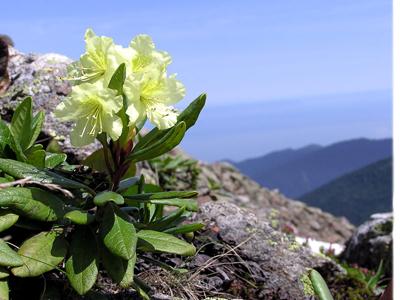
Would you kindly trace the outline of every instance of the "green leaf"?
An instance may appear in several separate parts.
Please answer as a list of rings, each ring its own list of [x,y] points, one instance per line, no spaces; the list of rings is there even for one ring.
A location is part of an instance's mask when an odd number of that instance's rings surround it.
[[[30,141],[28,145],[28,148],[32,146],[36,141],[42,129],[42,127],[45,117],[45,115],[43,111],[41,111],[33,117],[31,125],[31,134]]]
[[[181,208],[176,210],[168,215],[154,222],[148,224],[146,228],[149,229],[154,230],[158,230],[162,231],[167,228],[168,228],[169,225],[175,221],[180,218],[185,211],[186,209],[185,207],[181,207]]]
[[[93,201],[96,206],[103,206],[109,202],[113,202],[119,205],[125,204],[124,203],[124,199],[120,194],[110,191],[105,191],[107,192],[102,192],[96,195]]]
[[[102,222],[100,226],[100,234],[102,238],[103,242],[106,247],[111,253],[127,260],[132,258],[135,254],[136,249],[137,237],[134,225],[130,222],[129,217],[125,212],[121,211],[118,207],[111,203],[110,203],[105,207]]]
[[[37,150],[32,152],[27,155],[27,159],[26,161],[27,163],[39,168],[44,168],[45,166],[45,162],[46,152],[43,150]]]
[[[123,191],[135,185],[139,182],[140,178],[139,176],[134,176],[132,177],[131,177],[124,179],[120,181],[119,186],[117,192]]]
[[[183,198],[193,198],[197,196],[199,192],[195,191],[167,191],[169,192],[148,193],[126,196],[124,197],[133,200],[143,201],[150,200],[162,199]]]
[[[40,221],[55,221],[62,217],[64,213],[64,203],[56,196],[46,191],[35,188],[10,187],[5,189],[0,189],[0,206],[7,207],[20,214],[29,218]]]
[[[138,239],[138,249],[144,251],[155,252],[164,252],[176,254],[184,256],[193,256],[196,252],[196,248],[192,245],[171,235],[166,233],[149,230],[142,230],[137,233]]]
[[[181,191],[183,192],[177,191],[173,191],[169,192],[147,193],[142,194],[130,195],[124,195],[125,201],[126,204],[132,206],[136,206],[138,202],[148,202],[154,204],[161,204],[165,205],[181,207],[185,206],[187,210],[196,212],[198,209],[198,204],[196,200],[182,199],[180,198],[192,198],[197,196],[199,194],[195,191],[187,191],[189,192]]]
[[[102,262],[107,272],[110,276],[114,282],[127,289],[133,283],[134,273],[134,268],[136,261],[136,253],[131,259],[127,260],[121,258],[115,255],[110,252],[104,247],[102,247]]]
[[[83,161],[83,165],[84,165],[88,166],[97,171],[102,172],[107,174],[108,172],[107,165],[106,167],[104,152],[103,148],[97,150],[90,155]],[[109,149],[107,147],[106,150],[108,154],[109,161],[112,167],[114,168],[113,160]]]
[[[202,94],[192,102],[178,117],[177,122],[181,122],[181,121],[185,122],[186,126],[186,131],[195,124],[197,120],[199,115],[205,104],[206,100],[206,94]],[[142,138],[135,148],[138,150],[142,149],[160,139],[167,133],[172,129],[163,130],[159,130],[158,128],[154,128]]]
[[[78,227],[73,234],[70,249],[70,256],[66,262],[65,268],[68,279],[71,285],[78,294],[82,295],[89,291],[95,283],[97,278],[98,270],[97,252],[98,252],[96,240],[94,235],[88,227],[84,226],[85,227]]]
[[[186,130],[187,130],[193,126],[196,122],[206,102],[206,94],[201,94],[201,95],[197,97],[194,101],[192,101],[190,105],[178,116],[177,120],[178,122],[183,121],[185,122],[186,126]]]
[[[184,123],[183,121],[178,123],[170,129],[167,129],[168,133],[167,131],[161,138],[157,140],[145,147],[139,149],[140,141],[135,147],[133,151],[127,158],[127,160],[131,160],[135,162],[152,159],[161,155],[171,150],[180,143],[184,136],[186,129],[185,121]]]
[[[367,287],[372,290],[375,289],[380,279],[384,273],[384,267],[383,269],[384,264],[382,259],[379,264],[378,269],[375,274],[375,275],[370,278],[367,284]]]
[[[55,153],[62,153],[62,151],[61,147],[56,138],[53,138],[49,143],[46,148],[47,153],[48,152]]]
[[[315,292],[318,296],[320,300],[333,300],[333,298],[325,281],[321,275],[315,270],[311,270],[310,276],[313,287]]]
[[[20,256],[13,250],[7,245],[8,244],[1,239],[0,240],[0,266],[20,266],[24,263],[23,262]]]
[[[37,181],[43,184],[55,184],[59,185],[63,187],[75,189],[85,189],[93,194],[95,192],[87,186],[83,184],[76,181],[71,180],[53,172],[48,171],[40,169],[28,164],[21,162],[9,159],[4,159],[0,158],[0,170],[18,179],[30,177],[32,181]]]
[[[194,223],[192,224],[186,224],[179,226],[171,228],[164,230],[165,233],[174,234],[183,234],[193,232],[200,230],[204,227],[204,224],[200,223]]]
[[[45,167],[51,169],[55,168],[56,167],[62,163],[67,159],[67,155],[63,153],[56,153],[46,152],[45,163]]]
[[[9,277],[9,273],[7,269],[3,267],[0,266],[0,279],[3,279]]]
[[[174,198],[176,199],[160,199],[150,200],[149,202],[153,204],[161,204],[171,206],[181,207],[185,207],[187,211],[197,212],[198,210],[198,204],[196,200],[182,199]]]
[[[1,120],[0,121],[0,156],[2,157],[4,156],[4,152],[6,148],[6,146],[11,146],[13,142],[13,138],[9,129],[7,125]]]
[[[22,150],[26,150],[29,146],[31,140],[32,110],[32,99],[29,97],[27,97],[19,104],[14,113],[11,121],[11,125],[10,129],[13,136],[16,142],[21,146]]]
[[[72,223],[80,225],[86,225],[90,224],[95,221],[95,216],[92,214],[79,210],[73,210],[71,211],[70,211],[64,215],[64,218],[69,219]]]
[[[13,213],[8,210],[5,210],[1,209],[0,212],[0,232],[1,232],[9,228],[15,224],[18,221],[19,217],[18,215]]]
[[[25,241],[18,250],[18,254],[22,257],[23,265],[19,267],[12,268],[11,271],[15,276],[22,277],[35,277],[54,269],[62,262],[67,252],[67,243],[60,233],[53,231],[48,232],[42,232]]]
[[[9,300],[9,292],[8,281],[5,279],[1,279],[0,282],[0,299],[3,300]]]
[[[137,277],[134,277],[134,281],[132,284],[132,285],[135,290],[143,300],[150,300],[150,296],[148,294],[151,290],[148,286]]]
[[[126,75],[126,67],[125,63],[122,63],[116,70],[113,75],[109,83],[108,88],[118,91],[118,94],[121,95],[123,94],[123,86],[125,81]]]

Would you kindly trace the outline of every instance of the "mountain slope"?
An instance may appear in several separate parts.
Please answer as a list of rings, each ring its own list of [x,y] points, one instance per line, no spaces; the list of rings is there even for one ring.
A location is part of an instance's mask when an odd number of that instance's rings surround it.
[[[232,163],[239,169],[246,174],[254,174],[251,176],[262,176],[265,170],[269,170],[280,166],[296,159],[300,159],[306,155],[314,152],[315,151],[319,150],[324,147],[317,145],[310,145],[305,147],[297,149],[286,149],[269,153],[261,157],[251,159],[247,159],[238,163]],[[228,161],[231,163],[233,161]]]
[[[344,216],[349,219],[352,223],[358,225],[367,219],[372,213],[392,211],[392,159],[388,158],[377,162],[358,170],[340,177],[301,197],[300,200],[309,205],[318,207],[337,216]]]
[[[294,150],[291,149],[273,153],[262,157],[237,163],[234,164],[238,169],[264,186],[270,188],[277,188],[286,195],[293,198],[299,197],[340,176],[392,155],[392,139],[373,140],[362,138],[336,143],[325,147],[317,146],[312,146]]]

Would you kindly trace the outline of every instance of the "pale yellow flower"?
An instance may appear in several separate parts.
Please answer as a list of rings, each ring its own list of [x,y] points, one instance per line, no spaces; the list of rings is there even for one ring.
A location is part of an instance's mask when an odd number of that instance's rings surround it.
[[[152,70],[140,75],[132,74],[126,79],[124,86],[124,92],[127,96],[128,102],[127,114],[130,120],[130,125],[141,122],[147,117],[151,123],[160,129],[166,129],[172,127],[177,121],[178,111],[171,106],[181,100],[185,94],[185,89],[182,83],[176,79],[174,75],[167,77],[165,73],[154,68]]]
[[[55,111],[56,117],[63,121],[74,121],[76,124],[71,133],[71,143],[75,146],[83,146],[92,143],[98,135],[103,132],[107,133],[113,140],[117,140],[120,136],[122,131],[122,124],[121,119],[117,116],[117,112],[123,107],[123,100],[122,96],[118,96],[116,91],[104,87],[101,82],[96,82],[95,84],[85,83],[72,87],[72,91],[71,95],[58,105]]]

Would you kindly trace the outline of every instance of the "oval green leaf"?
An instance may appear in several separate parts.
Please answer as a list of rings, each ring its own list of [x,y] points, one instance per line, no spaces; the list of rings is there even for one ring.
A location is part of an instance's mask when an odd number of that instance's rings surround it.
[[[173,127],[171,129],[167,129],[168,133],[167,131],[160,139],[156,140],[152,143],[147,146],[140,149],[136,146],[131,154],[127,158],[127,160],[131,160],[135,162],[152,159],[161,155],[171,150],[180,143],[184,136],[186,129],[185,121],[184,123],[183,121],[178,123]]]
[[[95,216],[92,214],[79,210],[73,210],[71,211],[70,211],[64,215],[64,218],[69,219],[72,223],[80,225],[86,225],[90,224],[95,221]]]
[[[9,277],[9,273],[7,269],[3,267],[0,266],[0,279],[1,279]]]
[[[78,294],[83,295],[90,290],[95,283],[97,278],[98,270],[97,251],[98,251],[95,237],[89,228],[85,226],[86,227],[78,227],[73,234],[70,249],[70,256],[67,260],[65,266],[67,277],[71,285]]]
[[[46,152],[45,163],[45,167],[51,169],[55,168],[56,167],[62,163],[67,159],[67,155],[63,153],[56,153]]]
[[[29,146],[31,140],[32,110],[32,101],[31,97],[27,97],[18,105],[12,117],[10,129],[13,136],[16,142],[21,146],[22,150],[26,150]]]
[[[180,198],[193,198],[197,196],[199,192],[195,191],[167,191],[169,192],[148,193],[139,194],[126,196],[124,197],[126,198],[134,200],[146,201],[147,200],[165,199]]]
[[[9,300],[9,292],[8,281],[5,279],[1,279],[0,282],[0,299],[3,300]]]
[[[5,210],[1,209],[0,212],[0,232],[1,232],[9,228],[15,224],[18,221],[19,217],[18,215],[13,213],[8,210]]]
[[[40,169],[26,163],[9,159],[4,159],[0,158],[0,170],[18,179],[30,177],[32,181],[37,181],[44,184],[50,183],[59,185],[63,187],[75,189],[85,189],[93,194],[95,192],[87,186],[83,184],[76,181],[71,180],[53,172],[48,171]]]
[[[129,216],[118,207],[110,203],[105,207],[102,222],[100,226],[100,234],[102,238],[104,244],[109,251],[114,254],[126,260],[131,259],[135,254],[136,247],[137,237],[134,225],[129,221]]]
[[[122,63],[116,70],[112,76],[108,85],[108,88],[113,89],[117,91],[119,95],[122,95],[123,93],[123,86],[125,81],[126,73],[126,67],[125,63]]]
[[[56,196],[46,191],[36,188],[10,187],[5,189],[0,189],[0,206],[7,207],[23,216],[40,221],[55,221],[62,217],[64,213],[64,203]]]
[[[133,283],[134,277],[134,268],[136,261],[136,253],[132,258],[128,260],[123,259],[115,255],[110,252],[104,247],[102,247],[102,262],[107,272],[115,283],[127,289]]]
[[[18,251],[19,256],[21,256],[23,262],[22,266],[11,269],[11,271],[15,276],[22,277],[35,277],[54,269],[62,262],[67,252],[67,242],[58,232],[52,231],[50,232],[42,232],[25,241]]]
[[[13,250],[7,245],[8,244],[1,239],[0,240],[0,266],[20,266],[24,263],[23,262],[20,256]]]
[[[192,224],[185,224],[180,226],[174,227],[164,230],[165,233],[174,234],[183,234],[193,232],[200,230],[204,227],[204,224],[200,223],[194,223]]]
[[[113,202],[119,205],[125,204],[124,203],[124,199],[120,194],[110,191],[105,191],[107,192],[102,192],[96,195],[93,201],[96,206],[103,206],[109,202]]]
[[[186,126],[186,131],[196,123],[197,119],[205,104],[206,100],[206,94],[202,94],[194,100],[177,118],[177,122],[181,122],[181,121],[185,122]],[[139,150],[144,148],[158,140],[159,140],[171,130],[171,128],[166,130],[160,130],[157,128],[153,128],[149,133],[144,136],[136,146],[135,149]]]
[[[193,245],[186,242],[177,238],[172,235],[166,233],[150,230],[142,230],[137,233],[138,239],[138,249],[143,251],[156,252],[164,252],[176,254],[184,256],[192,256],[196,254],[196,249]]]

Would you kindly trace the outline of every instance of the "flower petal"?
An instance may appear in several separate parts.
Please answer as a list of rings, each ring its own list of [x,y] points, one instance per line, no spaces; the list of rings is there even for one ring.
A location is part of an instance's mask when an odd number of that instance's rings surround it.
[[[108,132],[106,133],[110,136],[112,140],[116,141],[121,135],[122,131],[122,127],[123,127],[121,119],[116,115],[114,115],[104,114],[102,120],[103,128],[103,132]]]
[[[177,118],[179,114],[177,110],[172,107],[159,103],[153,105],[148,107],[146,110],[148,119],[158,128],[162,130],[162,129],[166,129],[171,127],[175,125],[177,121]]]
[[[90,130],[94,128],[87,127],[86,122],[87,120],[83,119],[78,121],[73,129],[72,129],[70,137],[71,143],[74,146],[79,147],[84,146],[90,144],[94,142],[97,135],[97,133],[95,134],[90,134]]]

